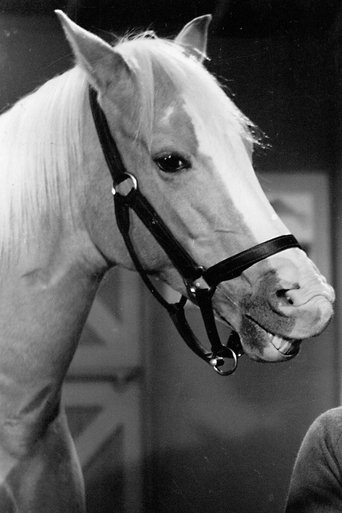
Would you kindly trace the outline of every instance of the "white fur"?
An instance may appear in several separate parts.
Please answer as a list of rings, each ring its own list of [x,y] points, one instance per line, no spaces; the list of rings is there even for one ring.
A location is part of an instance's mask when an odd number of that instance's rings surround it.
[[[87,92],[86,74],[77,66],[71,70],[49,81],[30,95],[23,98],[0,117],[0,254],[2,259],[8,255],[10,250],[22,243],[36,231],[39,220],[45,217],[52,221],[69,211],[72,220],[73,201],[78,192],[73,190],[73,179],[82,162],[82,145]],[[222,112],[222,120],[228,128],[245,139],[253,139],[248,126],[248,121],[219,87],[214,77],[208,73],[202,65],[184,54],[182,48],[175,43],[160,39],[152,39],[143,35],[130,40],[123,40],[115,47],[138,73],[143,102],[138,106],[137,135],[141,129],[151,135],[153,120],[154,92],[153,63],[157,63],[168,75],[182,96],[195,104],[193,111],[198,111],[199,118],[210,120],[212,116],[212,105],[215,101],[214,112]],[[219,129],[221,124],[220,120],[216,120]]]

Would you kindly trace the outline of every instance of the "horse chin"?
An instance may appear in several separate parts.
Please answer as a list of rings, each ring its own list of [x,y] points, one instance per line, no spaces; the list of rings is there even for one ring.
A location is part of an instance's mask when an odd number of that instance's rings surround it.
[[[257,323],[251,318],[246,316],[243,321],[239,336],[240,334],[241,343],[245,353],[248,357],[254,360],[264,362],[276,362],[287,361],[297,355],[300,348],[301,340],[293,339],[274,333],[269,332]]]

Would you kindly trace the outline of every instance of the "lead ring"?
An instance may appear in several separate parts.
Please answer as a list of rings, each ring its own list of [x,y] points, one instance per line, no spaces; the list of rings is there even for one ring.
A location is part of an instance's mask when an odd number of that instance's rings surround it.
[[[232,368],[228,370],[221,370],[219,366],[216,365],[218,364],[213,365],[213,369],[220,375],[222,376],[226,376],[230,375],[234,373],[238,366],[238,357],[234,350],[229,347],[224,348],[230,351],[231,355],[232,355],[233,363]],[[219,357],[223,359],[228,357]]]

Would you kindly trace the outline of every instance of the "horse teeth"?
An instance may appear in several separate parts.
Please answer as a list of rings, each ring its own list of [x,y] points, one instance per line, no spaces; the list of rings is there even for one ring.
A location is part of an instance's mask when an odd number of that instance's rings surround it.
[[[281,337],[277,336],[278,335],[273,335],[272,339],[272,343],[277,350],[284,354],[285,354],[292,349],[292,341],[286,340]]]

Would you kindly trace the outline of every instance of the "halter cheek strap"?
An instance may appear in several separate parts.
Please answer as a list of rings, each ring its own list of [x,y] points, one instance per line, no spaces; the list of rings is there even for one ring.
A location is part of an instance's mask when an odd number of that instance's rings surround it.
[[[238,359],[243,353],[241,345],[236,337],[234,349],[231,344],[223,345],[220,340],[215,321],[212,305],[212,296],[215,290],[209,287],[203,288],[195,285],[192,280],[200,278],[204,270],[197,266],[191,267],[188,262],[183,262],[184,255],[182,246],[180,253],[176,252],[170,259],[178,270],[183,267],[189,279],[184,279],[190,296],[200,309],[209,341],[211,345],[211,351],[201,344],[200,340],[196,336],[187,321],[184,308],[188,299],[183,295],[178,303],[168,303],[154,286],[138,258],[129,234],[130,218],[130,207],[134,210],[147,227],[152,226],[154,231],[150,230],[163,248],[169,244],[169,231],[152,207],[148,210],[152,217],[140,217],[141,211],[135,201],[137,196],[141,201],[142,194],[137,190],[132,190],[127,197],[116,192],[114,196],[115,213],[118,226],[135,267],[149,290],[168,313],[179,333],[190,349],[201,358],[212,365],[215,370],[221,375],[228,375],[234,372],[237,367]],[[222,369],[226,358],[232,359],[232,365],[227,369]],[[158,227],[154,233],[155,226]],[[143,198],[143,203],[147,200]]]
[[[239,358],[243,353],[238,334],[233,331],[226,345],[222,343],[217,330],[212,303],[212,297],[218,284],[237,277],[245,270],[254,264],[274,254],[289,248],[300,247],[296,239],[291,235],[283,235],[257,245],[238,254],[228,258],[206,269],[198,265],[191,256],[176,239],[150,203],[140,192],[136,178],[126,171],[120,153],[112,136],[105,116],[97,101],[97,92],[90,87],[89,92],[90,104],[95,125],[104,156],[113,180],[113,189],[115,214],[118,227],[122,235],[132,260],[138,272],[146,285],[159,302],[168,312],[178,331],[188,346],[201,358],[207,362],[221,375],[230,375],[236,370]],[[134,211],[163,249],[174,266],[183,278],[186,285],[189,297],[199,306],[208,338],[211,346],[211,351],[203,346],[190,327],[186,319],[184,308],[188,299],[183,295],[178,303],[170,304],[162,297],[149,278],[138,257],[130,237],[130,210]],[[233,362],[227,370],[223,368],[225,361],[228,357]]]

